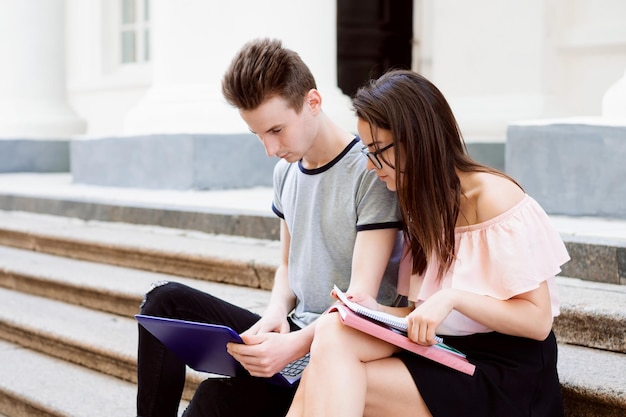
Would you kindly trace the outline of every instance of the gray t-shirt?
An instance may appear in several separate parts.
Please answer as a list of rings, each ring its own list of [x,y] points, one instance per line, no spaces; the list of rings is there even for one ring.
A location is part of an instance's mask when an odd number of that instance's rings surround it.
[[[349,285],[354,245],[357,231],[388,228],[401,228],[400,216],[396,197],[374,173],[366,170],[366,160],[361,153],[362,143],[356,137],[339,155],[325,166],[310,170],[303,167],[301,163],[289,163],[283,160],[278,162],[274,170],[274,190],[273,211],[286,222],[290,233],[289,264],[288,271],[290,286],[297,299],[292,318],[296,324],[303,327],[311,323],[335,301],[329,295],[334,283],[344,291]],[[389,305],[396,299],[398,263],[401,255],[402,239],[399,231],[395,249],[380,287],[378,298],[379,302]]]

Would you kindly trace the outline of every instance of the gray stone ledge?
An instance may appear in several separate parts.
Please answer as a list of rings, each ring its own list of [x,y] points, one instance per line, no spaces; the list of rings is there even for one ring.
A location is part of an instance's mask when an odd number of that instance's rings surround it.
[[[606,238],[596,239],[589,237],[579,237],[562,235],[565,244],[571,258],[569,262],[562,266],[562,276],[583,278],[584,280],[626,285],[626,241],[617,239],[608,239]]]
[[[195,230],[208,233],[232,235],[264,239],[278,240],[280,223],[278,218],[271,213],[263,214],[257,212],[251,213],[241,209],[214,209],[168,207],[158,203],[150,204],[104,202],[66,198],[47,198],[0,193],[0,210],[19,211],[92,220],[150,225],[181,229]],[[563,239],[572,259],[562,267],[562,276],[576,277],[592,281],[626,285],[626,240],[562,234]]]
[[[280,224],[278,217],[272,214],[265,215],[238,210],[194,209],[168,208],[161,205],[156,206],[106,203],[84,200],[62,199],[53,199],[5,194],[0,194],[0,210],[15,211],[22,211],[34,213],[77,218],[85,220],[91,220],[160,226],[171,228],[192,230],[215,234],[222,234],[274,240],[278,240]]]
[[[68,172],[70,167],[69,160],[69,140],[37,139],[17,139],[0,139],[0,172]]]
[[[504,141],[492,142],[466,141],[468,152],[472,158],[481,163],[501,171],[505,171],[505,142]]]
[[[152,189],[230,189],[272,185],[272,174],[276,159],[267,157],[262,145],[253,134],[156,134],[140,136],[87,139],[74,139],[70,144],[71,173],[75,182],[84,184]]]
[[[626,219],[626,126],[593,124],[586,124],[574,121],[542,122],[510,125],[507,132],[507,139],[505,151],[505,164],[507,173],[518,180],[528,193],[534,197],[548,213],[578,216],[596,216]]]

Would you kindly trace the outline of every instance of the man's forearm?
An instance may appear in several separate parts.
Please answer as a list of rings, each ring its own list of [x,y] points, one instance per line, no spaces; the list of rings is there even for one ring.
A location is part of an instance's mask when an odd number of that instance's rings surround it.
[[[285,316],[291,312],[295,306],[296,299],[289,285],[286,265],[282,265],[277,268],[275,276],[269,304],[268,305],[268,309],[278,309],[282,310]]]

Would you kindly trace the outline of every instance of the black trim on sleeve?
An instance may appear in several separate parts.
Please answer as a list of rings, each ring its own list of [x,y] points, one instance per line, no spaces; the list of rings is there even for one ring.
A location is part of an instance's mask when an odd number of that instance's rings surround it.
[[[378,223],[362,225],[357,225],[357,229],[356,227],[357,232],[360,231],[374,230],[387,229],[401,229],[402,223],[403,222],[397,221],[396,222],[392,222]]]
[[[277,209],[273,203],[272,204],[272,211],[280,218],[284,220],[284,214]]]

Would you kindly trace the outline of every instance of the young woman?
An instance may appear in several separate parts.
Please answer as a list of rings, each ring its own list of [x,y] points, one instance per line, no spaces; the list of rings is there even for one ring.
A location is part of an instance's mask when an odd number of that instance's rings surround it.
[[[421,75],[409,71],[391,71],[357,91],[354,104],[368,165],[389,188],[396,191],[404,219],[405,249],[409,272],[398,279],[406,281],[411,306],[403,309],[382,306],[364,294],[351,293],[352,300],[373,308],[408,318],[408,337],[418,344],[433,345],[436,335],[443,337],[446,344],[461,350],[476,367],[475,375],[470,376],[400,349],[341,324],[336,314],[327,314],[318,320],[311,352],[311,361],[301,382],[288,416],[384,416],[388,417],[429,416],[563,416],[562,401],[556,366],[557,346],[551,326],[560,309],[554,279],[569,257],[563,243],[542,208],[511,178],[472,160],[468,155],[457,124],[448,103],[438,89]]]

